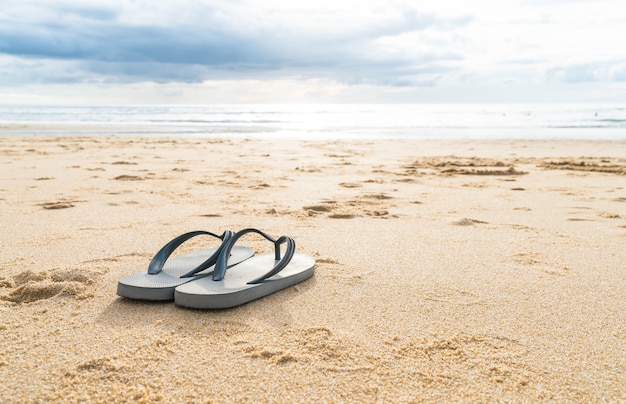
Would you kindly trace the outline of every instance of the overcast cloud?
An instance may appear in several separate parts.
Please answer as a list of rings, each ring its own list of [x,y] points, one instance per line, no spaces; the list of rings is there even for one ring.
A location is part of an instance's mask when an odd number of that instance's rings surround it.
[[[130,103],[275,102],[460,102],[624,101],[626,86],[626,42],[624,30],[626,15],[617,1],[528,0],[524,1],[338,1],[293,2],[256,0],[194,1],[46,0],[34,1],[4,0],[0,18],[0,102],[126,102]]]

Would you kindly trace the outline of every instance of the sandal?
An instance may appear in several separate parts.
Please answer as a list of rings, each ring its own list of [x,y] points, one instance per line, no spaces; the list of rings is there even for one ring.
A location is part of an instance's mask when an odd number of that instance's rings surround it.
[[[223,251],[219,256],[213,272],[212,277],[206,277],[178,286],[175,290],[175,304],[185,307],[200,309],[217,309],[233,307],[260,298],[308,279],[314,274],[315,262],[313,258],[307,255],[295,252],[295,242],[291,237],[283,236],[276,240],[262,231],[252,228],[248,228],[235,233],[225,244]],[[231,267],[232,260],[229,256],[230,251],[235,249],[235,243],[243,236],[249,233],[257,233],[274,244],[274,253],[256,255],[245,261]],[[286,244],[286,249],[281,259],[281,244]]]
[[[175,287],[212,274],[211,267],[214,266],[229,240],[235,235],[232,231],[226,231],[221,236],[205,231],[195,231],[180,235],[161,248],[149,264],[147,272],[136,273],[118,280],[117,293],[120,296],[134,299],[160,301],[173,300]],[[182,255],[171,260],[167,261],[171,254],[184,242],[199,235],[210,235],[223,241],[218,248],[211,248]],[[229,251],[229,265],[235,265],[251,257],[254,253],[252,249],[238,246]]]

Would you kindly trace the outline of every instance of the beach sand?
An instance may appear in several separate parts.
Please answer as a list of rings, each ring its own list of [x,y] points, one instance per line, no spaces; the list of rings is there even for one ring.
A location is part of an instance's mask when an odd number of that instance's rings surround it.
[[[554,141],[443,141],[415,140],[329,141],[176,138],[0,136],[0,402],[244,402],[626,402],[626,142]],[[183,309],[171,303],[146,303],[116,297],[117,279],[145,269],[153,254],[170,239],[189,230],[235,230],[255,226],[275,236],[288,235],[295,239],[299,250],[316,258],[316,276],[298,285],[237,308],[213,312]],[[242,239],[259,252],[272,251],[260,238]]]

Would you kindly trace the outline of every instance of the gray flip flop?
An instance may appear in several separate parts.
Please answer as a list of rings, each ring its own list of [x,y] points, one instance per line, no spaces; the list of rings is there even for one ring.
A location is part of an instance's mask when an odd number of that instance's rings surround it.
[[[276,240],[259,230],[250,228],[236,233],[226,244],[216,263],[212,277],[206,277],[178,286],[175,290],[175,304],[185,307],[200,309],[219,309],[237,306],[270,294],[298,283],[307,279],[314,274],[315,262],[313,258],[307,255],[295,252],[295,243],[293,239],[283,236]],[[226,270],[231,263],[229,253],[238,239],[248,233],[257,233],[274,243],[274,253],[257,255]],[[280,244],[287,243],[285,254],[281,258]]]
[[[226,231],[221,236],[205,231],[194,231],[178,236],[167,244],[157,253],[148,266],[148,271],[130,275],[119,280],[117,288],[117,295],[124,297],[142,300],[165,301],[174,299],[174,289],[178,286],[199,278],[212,274],[211,270],[227,243],[235,234],[231,231]],[[211,248],[182,255],[171,260],[167,261],[171,254],[182,244],[191,238],[200,235],[209,235],[222,240],[221,245],[216,248]],[[229,265],[235,265],[251,257],[255,253],[252,249],[245,247],[235,247],[230,252]]]

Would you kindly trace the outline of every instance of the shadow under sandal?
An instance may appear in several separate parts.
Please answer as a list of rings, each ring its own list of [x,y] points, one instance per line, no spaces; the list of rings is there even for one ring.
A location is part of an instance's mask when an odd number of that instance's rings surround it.
[[[186,283],[213,274],[212,269],[227,244],[235,234],[231,231],[226,231],[221,236],[205,231],[195,231],[180,235],[161,248],[149,264],[147,272],[136,273],[118,280],[117,293],[120,296],[133,299],[157,301],[166,301],[174,299],[174,289],[178,286]],[[219,247],[206,249],[185,254],[167,261],[171,254],[186,241],[200,235],[208,235],[222,240]],[[251,248],[238,246],[229,251],[230,255],[229,265],[235,265],[251,257],[255,253]]]
[[[216,309],[227,308],[243,304],[304,281],[314,274],[315,260],[307,255],[295,252],[295,241],[289,237],[283,236],[276,240],[260,230],[250,228],[239,231],[228,241],[217,262],[212,277],[206,277],[177,287],[175,291],[175,304],[185,307],[200,309]],[[274,252],[255,256],[230,268],[226,266],[232,264],[228,258],[230,251],[239,238],[248,233],[256,233],[262,236],[274,244]],[[286,244],[285,252],[281,259],[281,244]]]

